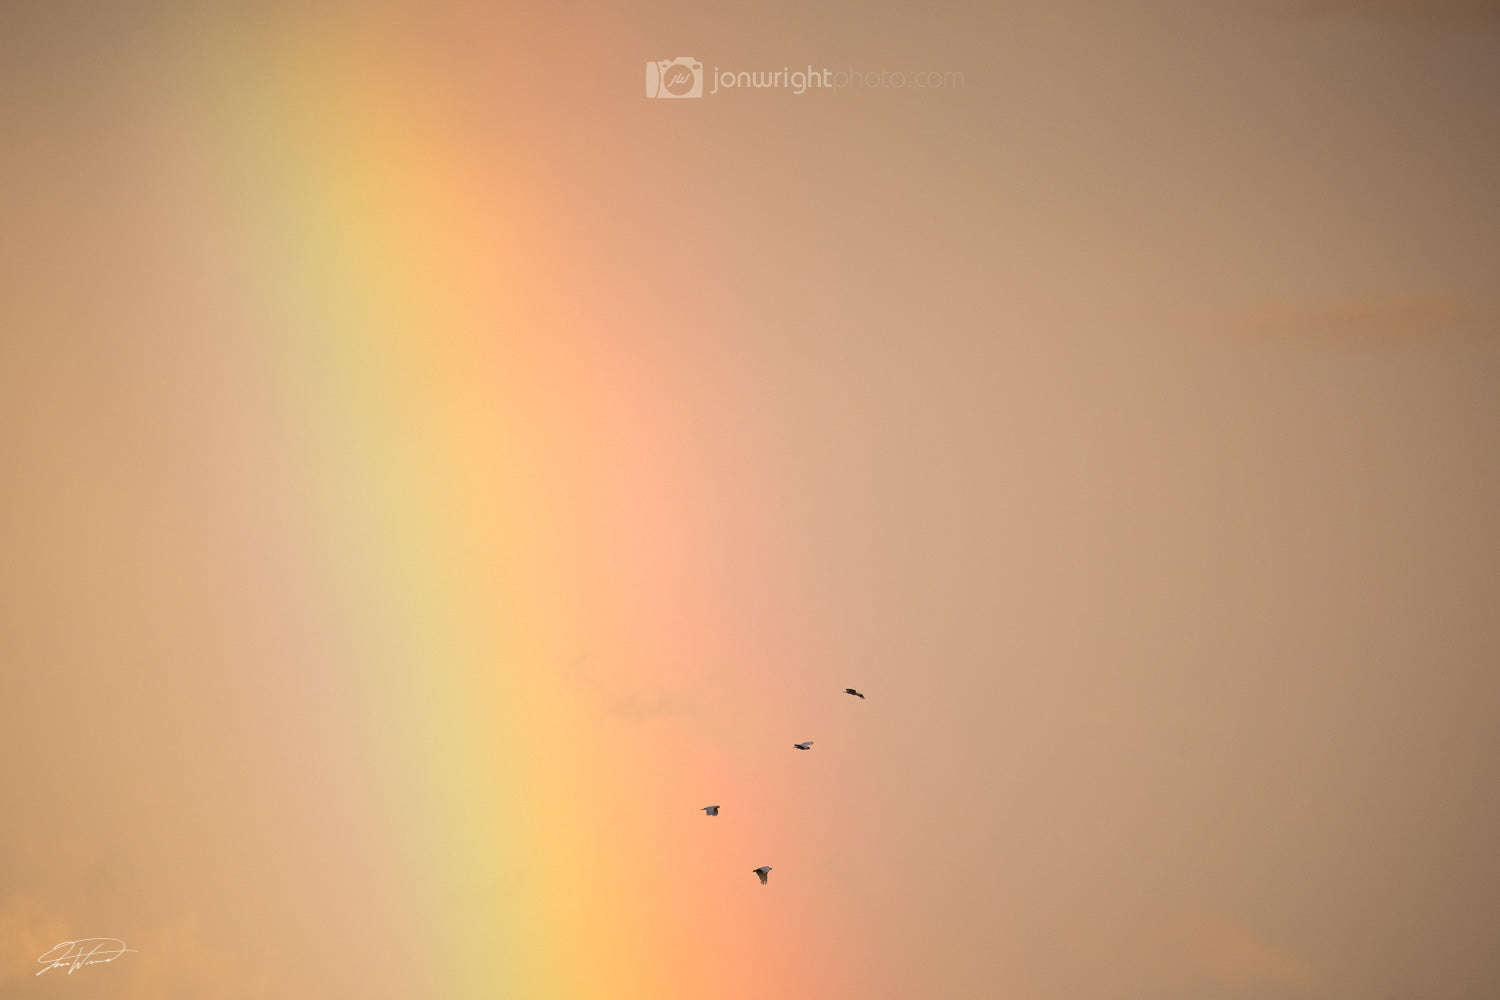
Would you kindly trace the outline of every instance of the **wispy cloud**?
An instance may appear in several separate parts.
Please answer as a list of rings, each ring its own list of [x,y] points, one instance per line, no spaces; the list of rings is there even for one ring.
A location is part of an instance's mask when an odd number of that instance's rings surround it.
[[[1208,916],[1176,928],[1174,933],[1188,966],[1200,969],[1206,978],[1230,984],[1279,983],[1308,985],[1316,978],[1310,966],[1290,952],[1273,946],[1257,937],[1244,927],[1222,916]]]
[[[1333,17],[1382,19],[1406,24],[1412,27],[1487,27],[1500,28],[1500,0],[1251,0],[1256,11],[1290,17],[1319,18]]]
[[[12,893],[0,902],[0,975],[0,996],[22,995],[23,988],[34,992],[50,976],[56,980],[70,975],[65,968],[37,975],[45,967],[36,960],[62,942],[89,936],[115,934],[132,950],[114,962],[77,970],[74,981],[123,1000],[179,1000],[223,992],[226,983],[233,984],[233,997],[254,1000],[276,995],[266,970],[249,964],[205,940],[197,913],[185,912],[160,921],[135,922],[131,927],[98,926],[30,894]]]
[[[626,719],[639,720],[682,715],[700,703],[702,693],[688,678],[668,679],[646,677],[645,671],[633,671],[626,665],[607,663],[590,656],[580,656],[570,662],[570,672],[579,684],[596,695],[610,714]]]
[[[0,941],[5,941],[5,947],[0,949],[0,994],[9,995],[8,987],[33,981],[40,967],[35,960],[58,943],[70,939],[71,924],[60,910],[46,906],[39,900],[23,893],[12,893],[0,903]]]
[[[1500,304],[1461,301],[1436,297],[1417,297],[1316,304],[1267,303],[1246,312],[1234,325],[1242,332],[1267,335],[1336,337],[1374,341],[1420,340],[1425,337],[1500,333]]]
[[[1132,980],[1139,986],[1147,986],[1172,997],[1209,988],[1279,987],[1283,988],[1308,987],[1317,983],[1317,973],[1307,961],[1290,951],[1266,941],[1237,920],[1220,913],[1198,912],[1142,920],[1132,925],[1128,935]]]

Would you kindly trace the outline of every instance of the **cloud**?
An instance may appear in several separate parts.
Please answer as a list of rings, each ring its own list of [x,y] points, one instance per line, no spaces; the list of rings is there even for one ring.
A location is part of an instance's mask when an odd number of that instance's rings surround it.
[[[65,914],[58,909],[47,906],[34,897],[14,891],[0,905],[0,940],[6,944],[0,951],[0,995],[9,995],[8,988],[18,983],[33,981],[41,967],[35,960],[59,943],[70,939],[71,926]]]
[[[570,671],[575,680],[595,693],[607,711],[618,717],[633,720],[643,720],[683,715],[700,704],[702,691],[684,678],[647,678],[640,672],[632,672],[625,667],[603,665],[589,656],[581,656],[571,662]]]
[[[250,966],[243,958],[205,940],[197,913],[185,912],[134,929],[86,926],[60,908],[26,893],[13,892],[0,902],[0,987],[0,996],[21,995],[23,988],[34,993],[41,981],[68,977],[66,968],[45,972],[37,959],[61,943],[84,936],[117,935],[132,951],[109,963],[79,969],[71,975],[74,983],[90,984],[118,1000],[183,1000],[210,995],[240,1000],[263,1000],[277,995],[265,970]]]
[[[1267,303],[1245,313],[1235,325],[1243,333],[1282,336],[1333,337],[1378,342],[1418,341],[1424,338],[1492,334],[1500,329],[1500,307],[1492,303],[1463,302],[1449,299],[1430,298],[1397,298],[1311,305]]]
[[[1483,22],[1500,25],[1500,0],[1268,0],[1257,5],[1258,9],[1293,16],[1312,16],[1377,17],[1403,20],[1414,25],[1422,24],[1439,26]]]
[[[1315,978],[1309,966],[1289,952],[1275,948],[1251,934],[1247,929],[1221,916],[1210,915],[1171,929],[1171,938],[1179,949],[1186,968],[1194,970],[1205,979],[1232,985],[1266,983],[1311,984]]]
[[[1301,995],[1317,985],[1319,977],[1311,965],[1291,951],[1259,937],[1239,921],[1221,913],[1199,912],[1136,914],[1104,936],[1116,949],[1113,956],[1114,977],[1126,996],[1154,996],[1165,1000],[1206,995],[1241,996],[1246,991],[1278,990],[1278,995]]]

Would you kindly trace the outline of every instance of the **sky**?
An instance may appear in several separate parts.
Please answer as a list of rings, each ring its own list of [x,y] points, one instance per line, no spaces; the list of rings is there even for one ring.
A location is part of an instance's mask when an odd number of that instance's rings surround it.
[[[0,845],[0,999],[368,998],[961,1000],[1480,1000],[1500,987],[1500,183],[1500,6],[1488,0],[1261,0],[742,4],[62,1],[0,4]],[[59,944],[100,937],[132,950],[73,971],[38,960]],[[647,97],[647,83],[696,62],[701,97]],[[736,74],[778,72],[778,86],[735,86]]]

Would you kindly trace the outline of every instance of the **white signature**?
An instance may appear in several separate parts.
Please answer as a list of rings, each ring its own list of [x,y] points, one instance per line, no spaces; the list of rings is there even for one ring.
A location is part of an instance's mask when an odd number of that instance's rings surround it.
[[[47,965],[35,974],[38,975],[59,967],[68,967],[69,974],[86,965],[112,962],[126,952],[134,952],[138,950],[126,948],[121,940],[108,937],[101,937],[62,942],[55,946],[36,961]]]

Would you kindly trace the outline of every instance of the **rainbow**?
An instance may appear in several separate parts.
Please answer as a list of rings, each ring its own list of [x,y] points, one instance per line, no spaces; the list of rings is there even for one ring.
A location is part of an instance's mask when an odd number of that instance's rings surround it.
[[[197,47],[178,109],[203,147],[187,151],[183,198],[205,214],[183,222],[221,237],[228,272],[211,277],[251,338],[259,398],[288,445],[286,489],[297,496],[303,532],[281,542],[302,554],[346,677],[358,677],[325,737],[382,780],[343,776],[368,792],[340,807],[351,850],[389,887],[384,920],[411,980],[429,997],[610,998],[853,996],[837,967],[847,929],[809,890],[820,844],[804,845],[788,820],[753,828],[748,814],[783,815],[797,797],[756,772],[746,732],[720,733],[679,706],[712,706],[731,696],[722,669],[757,671],[757,653],[724,639],[749,632],[703,582],[714,574],[692,543],[690,511],[705,498],[689,473],[709,450],[657,405],[659,374],[631,360],[630,330],[612,329],[603,309],[568,300],[566,264],[527,251],[529,239],[561,196],[523,162],[474,140],[402,43],[325,15],[308,13],[264,27],[194,24],[191,30],[218,43]],[[777,868],[776,893],[760,887],[749,870],[767,862]],[[697,808],[723,802],[725,815],[709,822]]]

